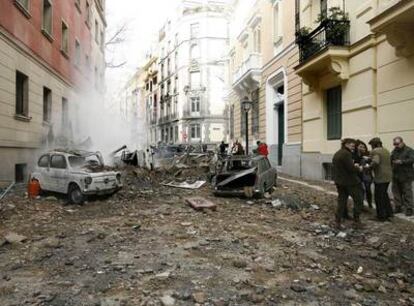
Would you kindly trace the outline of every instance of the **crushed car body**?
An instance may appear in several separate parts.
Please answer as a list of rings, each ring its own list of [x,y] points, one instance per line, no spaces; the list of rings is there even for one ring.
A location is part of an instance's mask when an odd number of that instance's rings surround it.
[[[261,197],[275,186],[277,182],[277,173],[276,169],[272,167],[268,159],[263,156],[231,156],[224,159],[217,171],[213,180],[214,192],[215,196],[244,196],[249,197],[256,196]]]
[[[109,170],[104,164],[102,156],[99,152],[92,152],[72,150],[57,150],[41,155],[36,166],[35,171],[31,174],[31,178],[39,181],[41,190],[65,194],[67,194],[69,201],[75,204],[82,204],[87,196],[96,195],[109,195],[115,193],[122,187],[121,176],[119,172]]]

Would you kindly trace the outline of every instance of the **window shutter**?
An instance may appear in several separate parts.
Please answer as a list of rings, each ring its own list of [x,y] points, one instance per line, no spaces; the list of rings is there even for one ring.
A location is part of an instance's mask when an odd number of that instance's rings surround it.
[[[332,140],[341,139],[342,135],[342,93],[341,86],[339,86],[334,88],[328,89],[326,94],[327,106],[327,136],[328,140]]]

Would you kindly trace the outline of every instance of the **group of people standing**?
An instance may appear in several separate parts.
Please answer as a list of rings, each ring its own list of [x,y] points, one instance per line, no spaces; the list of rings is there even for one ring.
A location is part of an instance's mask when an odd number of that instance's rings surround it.
[[[268,147],[266,143],[259,141],[257,141],[257,148],[252,151],[256,154],[261,155],[267,157],[269,154]],[[237,140],[236,139],[230,151],[231,155],[245,155],[245,151],[244,148],[241,143]],[[223,140],[219,147],[220,154],[224,157],[227,153],[227,148],[229,147]]]
[[[414,179],[414,150],[407,146],[401,137],[396,137],[393,141],[394,149],[391,153],[384,147],[380,138],[377,137],[370,140],[369,144],[372,148],[371,153],[363,141],[347,138],[342,141],[341,149],[333,156],[333,174],[338,193],[338,205],[336,215],[336,224],[338,228],[342,227],[342,221],[349,218],[347,206],[347,201],[350,196],[353,200],[353,214],[354,224],[357,228],[361,226],[360,215],[363,208],[364,198],[367,200],[369,207],[373,208],[373,199],[375,202],[378,221],[390,221],[394,213],[400,213],[404,211],[407,216],[412,216],[414,210],[412,183]],[[390,199],[388,193],[388,189],[391,182],[394,201],[394,209],[392,208]],[[375,187],[373,198],[371,189],[373,182]]]

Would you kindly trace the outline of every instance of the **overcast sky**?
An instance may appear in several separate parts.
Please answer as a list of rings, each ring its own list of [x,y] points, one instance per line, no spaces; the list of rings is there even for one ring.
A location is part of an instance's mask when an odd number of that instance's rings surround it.
[[[179,0],[106,0],[107,7],[108,35],[123,24],[126,23],[128,27],[128,31],[126,35],[127,41],[116,48],[114,54],[109,53],[108,56],[114,55],[114,62],[119,63],[127,61],[126,65],[119,69],[107,69],[106,74],[108,94],[113,94],[132,75],[135,70],[142,62],[145,57],[146,52],[150,47],[158,31],[177,6]]]

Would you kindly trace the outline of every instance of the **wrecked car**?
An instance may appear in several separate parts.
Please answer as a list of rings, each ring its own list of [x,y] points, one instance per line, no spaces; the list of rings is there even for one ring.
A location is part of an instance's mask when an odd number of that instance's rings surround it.
[[[242,196],[251,197],[255,196],[259,197],[263,197],[266,192],[271,190],[277,184],[277,173],[276,169],[272,167],[268,159],[263,156],[230,156],[223,161],[216,174],[213,179],[214,193],[217,196]]]
[[[65,194],[67,194],[70,202],[76,204],[82,204],[88,196],[95,195],[109,195],[113,194],[122,188],[121,175],[119,172],[107,171],[104,165],[102,155],[98,152],[72,151],[64,152],[54,151],[42,155],[39,159],[34,172],[31,174],[31,178],[39,181],[41,190]]]

